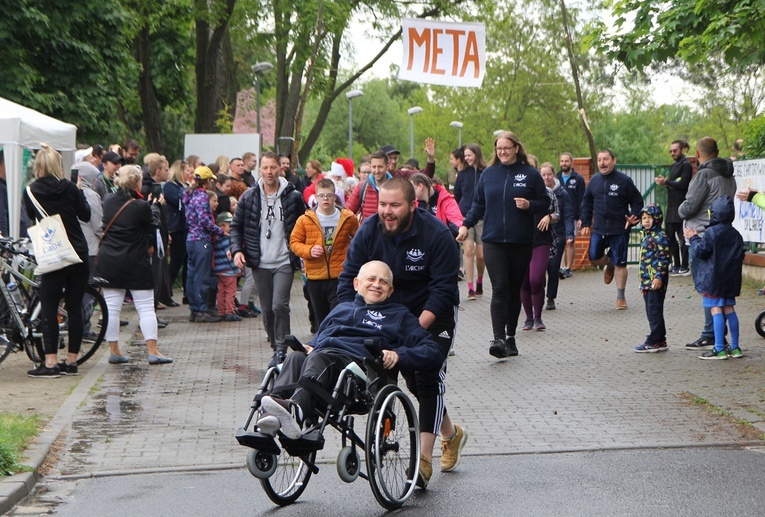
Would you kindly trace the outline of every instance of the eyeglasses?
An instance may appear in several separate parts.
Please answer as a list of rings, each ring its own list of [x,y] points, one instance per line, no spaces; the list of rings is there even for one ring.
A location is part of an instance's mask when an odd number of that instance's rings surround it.
[[[516,147],[514,146],[512,147],[495,147],[495,149],[497,152],[498,153],[507,153],[514,149]]]
[[[325,200],[329,200],[334,198],[337,196],[334,194],[317,194],[316,197],[318,199]]]

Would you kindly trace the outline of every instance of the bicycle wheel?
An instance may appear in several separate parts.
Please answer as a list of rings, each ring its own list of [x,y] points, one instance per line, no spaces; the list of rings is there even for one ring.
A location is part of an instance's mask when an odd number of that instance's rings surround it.
[[[77,364],[81,365],[91,357],[98,349],[103,341],[108,323],[108,312],[104,298],[98,290],[91,286],[87,286],[83,300],[83,313],[84,321],[83,338],[77,360]],[[29,358],[38,366],[43,360],[44,356],[41,330],[39,323],[31,332],[32,337],[25,345],[25,349]],[[69,330],[69,316],[63,294],[58,305],[57,319],[59,328],[59,350],[66,350]]]
[[[10,354],[13,348],[13,344],[7,339],[6,339],[4,335],[0,335],[0,363],[2,363],[6,357]]]
[[[272,502],[282,506],[288,505],[296,501],[306,488],[312,474],[311,470],[301,458],[292,456],[291,457],[283,448],[279,456],[271,455],[271,460],[277,462],[274,473],[270,477],[260,480],[264,490]],[[309,462],[314,463],[316,455],[316,450],[307,456]]]
[[[367,472],[372,491],[377,501],[388,510],[400,507],[413,493],[419,464],[419,426],[414,406],[408,396],[395,385],[386,385],[378,392],[368,417],[365,449]]]

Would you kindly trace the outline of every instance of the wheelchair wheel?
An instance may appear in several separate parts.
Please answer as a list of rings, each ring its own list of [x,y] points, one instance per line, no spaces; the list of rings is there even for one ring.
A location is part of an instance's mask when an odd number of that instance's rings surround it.
[[[396,385],[386,385],[378,392],[368,417],[366,436],[366,463],[370,486],[377,501],[388,510],[400,507],[413,493],[418,472],[420,451],[419,446],[419,426],[414,406],[408,396],[401,391]]]
[[[757,317],[755,321],[755,330],[761,337],[765,338],[765,311],[762,311]]]
[[[360,457],[353,447],[347,446],[341,449],[337,459],[337,468],[338,474],[343,482],[350,483],[356,480],[360,473]]]
[[[256,449],[252,449],[248,451],[246,458],[246,465],[249,472],[255,477],[259,479],[266,479],[275,473],[277,462],[277,458],[275,455],[262,452]]]
[[[308,466],[298,457],[291,456],[283,449],[279,456],[271,456],[275,462],[273,474],[269,477],[260,480],[264,491],[273,502],[281,506],[287,505],[296,501],[306,488],[312,473]],[[308,460],[313,463],[316,456],[315,450],[308,455]]]

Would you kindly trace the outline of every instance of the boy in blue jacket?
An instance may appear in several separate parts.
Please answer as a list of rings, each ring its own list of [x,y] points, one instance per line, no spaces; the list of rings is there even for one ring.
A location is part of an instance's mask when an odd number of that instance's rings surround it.
[[[666,329],[663,312],[671,260],[668,237],[661,229],[663,214],[661,208],[656,204],[650,204],[642,209],[640,213],[643,232],[643,238],[641,243],[640,266],[640,289],[643,295],[650,331],[643,344],[634,348],[635,353],[654,353],[668,350],[666,339]]]
[[[739,344],[739,323],[735,308],[735,297],[740,295],[742,280],[742,268],[744,256],[743,239],[739,232],[732,226],[735,215],[733,200],[730,196],[721,196],[711,203],[710,210],[710,224],[701,238],[694,227],[684,227],[684,235],[691,243],[691,252],[699,262],[697,274],[694,278],[697,291],[703,295],[703,307],[710,308],[713,320],[715,347],[698,357],[707,360],[723,360],[743,357]],[[731,340],[730,349],[726,350],[724,339],[726,320]]]
[[[363,265],[353,282],[357,295],[354,301],[338,304],[323,321],[315,337],[305,347],[308,354],[296,353],[289,354],[269,396],[261,398],[263,412],[257,423],[260,433],[274,435],[280,429],[287,438],[296,439],[301,436],[303,420],[313,416],[316,405],[316,395],[303,387],[305,378],[331,392],[342,369],[352,362],[362,362],[373,357],[364,345],[364,340],[371,339],[382,344],[383,368],[390,369],[397,368],[408,371],[438,369],[443,360],[441,349],[405,306],[388,301],[393,289],[391,270],[383,261],[371,261]]]
[[[230,241],[229,235],[231,222],[233,218],[231,212],[223,212],[216,218],[216,223],[225,233],[221,236],[215,236],[214,241],[213,272],[217,278],[217,303],[219,315],[224,321],[241,321],[242,317],[235,313],[235,305],[236,287],[238,279],[242,271],[234,265],[229,249]]]

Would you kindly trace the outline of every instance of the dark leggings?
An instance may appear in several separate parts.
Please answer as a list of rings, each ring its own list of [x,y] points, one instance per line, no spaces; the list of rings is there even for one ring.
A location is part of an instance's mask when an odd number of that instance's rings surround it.
[[[57,354],[59,338],[58,309],[62,294],[64,292],[68,321],[68,353],[79,354],[83,333],[83,320],[82,303],[89,276],[89,268],[87,260],[82,263],[69,266],[65,268],[42,275],[39,291],[41,303],[42,334],[45,354]]]
[[[547,271],[547,298],[553,300],[557,298],[559,283],[560,280],[559,275],[559,271],[565,249],[566,241],[562,239],[557,242],[555,255],[549,260]]]
[[[527,320],[541,319],[541,312],[544,300],[545,288],[545,277],[549,260],[550,248],[550,244],[544,244],[533,247],[532,257],[526,274],[523,281],[521,293],[521,299]]]
[[[669,242],[670,251],[673,261],[675,267],[689,268],[689,255],[688,248],[685,243],[685,239],[683,233],[683,222],[678,223],[666,223],[666,232]]]
[[[492,243],[484,242],[484,258],[492,286],[492,296],[490,310],[492,322],[493,339],[503,339],[507,336],[515,336],[521,305],[520,293],[522,283],[527,271],[531,260],[533,247],[532,243],[524,244]]]
[[[171,240],[170,245],[170,261],[168,269],[168,279],[171,289],[177,277],[182,268],[182,286],[184,293],[186,289],[187,269],[186,231],[180,231],[170,233]]]

